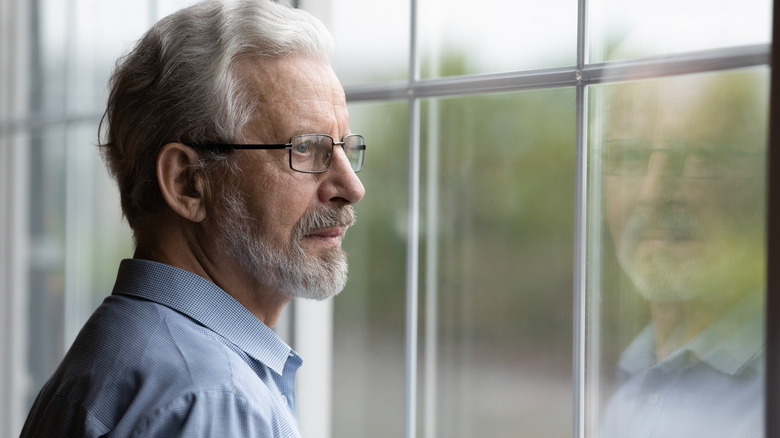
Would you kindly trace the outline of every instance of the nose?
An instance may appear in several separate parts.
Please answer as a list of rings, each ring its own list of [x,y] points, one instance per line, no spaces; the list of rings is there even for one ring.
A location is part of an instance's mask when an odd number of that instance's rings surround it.
[[[684,165],[685,158],[680,159],[674,154],[668,151],[658,150],[654,150],[649,158],[646,171],[641,181],[637,199],[644,204],[661,204],[669,202],[673,199],[680,183],[682,170],[681,166]]]
[[[324,203],[343,205],[350,205],[355,204],[361,200],[365,193],[365,189],[362,183],[353,169],[342,147],[336,146],[333,150],[333,156],[329,169],[321,175],[322,180],[319,187],[319,193],[320,201]]]

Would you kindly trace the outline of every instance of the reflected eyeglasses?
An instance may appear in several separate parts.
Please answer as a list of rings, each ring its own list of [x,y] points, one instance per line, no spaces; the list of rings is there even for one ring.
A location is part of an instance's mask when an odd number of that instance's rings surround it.
[[[633,177],[640,177],[645,175],[652,155],[656,153],[664,153],[670,173],[683,178],[700,179],[714,179],[739,175],[742,170],[756,158],[761,156],[761,153],[735,150],[721,145],[704,142],[673,142],[662,147],[652,147],[650,141],[638,140],[612,140],[604,143],[603,147],[604,159],[604,170],[606,174],[614,176]]]
[[[362,169],[363,165],[366,146],[363,136],[358,134],[351,134],[346,136],[339,142],[335,141],[329,134],[305,134],[292,137],[287,144],[244,144],[210,143],[193,144],[188,145],[196,149],[211,150],[267,150],[284,149],[289,151],[289,165],[292,170],[303,173],[322,173],[327,171],[331,164],[335,145],[342,147],[350,163],[352,170],[357,173]]]

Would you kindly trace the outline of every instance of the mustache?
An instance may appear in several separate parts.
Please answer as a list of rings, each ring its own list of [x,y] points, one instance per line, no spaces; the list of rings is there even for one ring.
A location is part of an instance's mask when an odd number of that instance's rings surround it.
[[[648,230],[666,230],[672,232],[688,234],[697,234],[701,229],[701,221],[696,217],[688,212],[677,210],[651,211],[645,210],[636,212],[630,217],[626,227],[626,233],[632,235]]]
[[[354,210],[351,205],[341,207],[331,206],[325,206],[304,215],[295,226],[293,232],[294,237],[298,240],[311,233],[321,229],[337,227],[349,228],[355,224],[357,220]]]

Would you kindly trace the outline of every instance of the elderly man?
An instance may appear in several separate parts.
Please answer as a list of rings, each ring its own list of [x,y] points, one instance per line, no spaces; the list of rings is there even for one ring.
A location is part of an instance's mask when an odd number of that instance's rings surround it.
[[[50,437],[144,436],[298,437],[294,380],[302,359],[271,331],[286,303],[293,297],[323,299],[336,295],[346,283],[346,256],[339,244],[354,220],[353,206],[365,193],[355,173],[361,169],[365,147],[362,136],[351,134],[343,90],[329,65],[332,42],[322,24],[304,12],[263,0],[243,0],[230,2],[209,1],[184,9],[158,22],[117,66],[105,118],[107,133],[102,152],[119,187],[123,211],[133,231],[136,245],[135,258],[121,262],[114,290],[86,324],[54,375],[39,393],[21,436]]]
[[[650,322],[621,355],[619,366],[623,381],[608,405],[601,430],[601,437],[711,437],[734,438],[763,437],[764,343],[762,315],[765,271],[764,230],[764,161],[766,130],[766,76],[749,70],[668,78],[615,85],[608,101],[611,108],[604,131],[605,217],[619,263],[639,293],[649,304]]]

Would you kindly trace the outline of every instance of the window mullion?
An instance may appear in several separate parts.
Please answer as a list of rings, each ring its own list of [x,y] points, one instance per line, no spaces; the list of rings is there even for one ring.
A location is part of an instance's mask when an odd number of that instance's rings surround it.
[[[780,402],[780,374],[777,369],[780,361],[780,300],[777,289],[780,282],[780,271],[770,268],[776,266],[780,257],[780,211],[780,151],[780,125],[770,122],[768,152],[767,225],[767,248],[766,327],[766,399],[765,403],[766,437],[780,436],[780,417],[770,413],[777,412]],[[771,74],[770,121],[776,120],[780,111],[780,91],[777,86],[780,82],[780,71],[776,68],[780,60],[780,53],[774,51],[771,56],[772,69]],[[773,43],[780,39],[780,27],[777,20],[780,15],[780,0],[774,0]]]
[[[417,381],[417,348],[418,322],[419,232],[420,204],[419,200],[420,186],[420,103],[414,92],[413,87],[420,77],[420,67],[418,33],[418,0],[410,0],[410,34],[409,86],[408,90],[409,106],[409,154],[408,199],[406,273],[406,297],[405,380],[405,438],[415,438],[417,425],[416,413]]]
[[[576,86],[580,84],[592,84],[645,78],[651,74],[655,77],[673,75],[714,71],[755,66],[768,64],[771,48],[768,44],[754,45],[708,50],[679,54],[591,64],[585,63],[580,67],[576,65],[553,68],[489,74],[469,75],[420,80],[409,82],[391,82],[380,84],[349,85],[344,88],[348,102],[403,99],[412,95],[419,98],[451,96],[484,93]]]
[[[588,49],[587,44],[587,0],[578,0],[577,23],[577,63],[574,75],[576,89],[575,132],[576,155],[575,164],[575,195],[573,283],[573,325],[572,378],[573,390],[572,437],[579,438],[585,436],[585,422],[586,402],[585,380],[586,302],[586,243],[587,163],[586,91],[582,73],[586,66]]]

